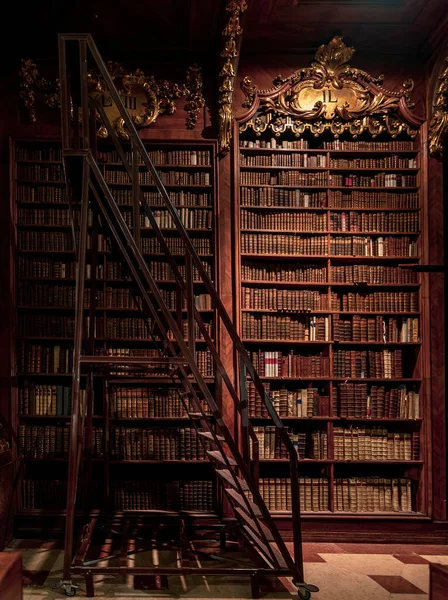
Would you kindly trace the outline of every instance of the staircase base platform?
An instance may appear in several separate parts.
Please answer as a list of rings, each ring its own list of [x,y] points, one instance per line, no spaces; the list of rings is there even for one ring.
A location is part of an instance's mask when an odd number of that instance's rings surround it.
[[[123,511],[120,516],[106,517],[99,515],[92,516],[90,520],[84,527],[72,561],[71,575],[85,577],[86,597],[95,597],[94,575],[133,576],[147,578],[148,584],[156,578],[199,576],[213,576],[250,577],[252,598],[260,598],[262,588],[271,581],[270,588],[278,578],[292,576],[287,568],[272,569],[263,562],[249,542],[242,540],[244,546],[240,545],[239,525],[233,518],[217,522],[210,514],[192,513],[177,513],[166,511]],[[73,580],[60,582],[67,596],[75,595],[77,588]]]

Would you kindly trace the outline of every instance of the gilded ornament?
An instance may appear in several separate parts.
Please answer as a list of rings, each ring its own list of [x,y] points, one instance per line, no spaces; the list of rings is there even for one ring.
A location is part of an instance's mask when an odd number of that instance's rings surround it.
[[[255,115],[265,120],[265,125],[275,133],[279,130],[275,118],[280,115],[291,117],[293,121],[285,121],[284,127],[289,128],[297,137],[307,129],[314,135],[319,135],[329,129],[336,137],[347,131],[355,138],[367,130],[374,137],[386,130],[393,138],[404,131],[414,138],[423,120],[409,110],[413,106],[410,96],[414,85],[411,79],[406,80],[398,92],[389,90],[383,86],[383,76],[374,77],[364,71],[352,67],[348,64],[355,52],[354,48],[345,46],[341,37],[335,37],[329,44],[320,46],[310,67],[297,70],[291,76],[284,78],[280,75],[274,80],[274,87],[268,90],[258,90],[250,78],[245,78],[241,83],[241,88],[245,96],[243,106],[249,109],[246,117],[242,117],[240,127],[245,129],[251,128],[256,132],[260,131],[260,124],[255,125]]]
[[[429,139],[429,151],[432,156],[441,158],[443,154],[445,139],[446,134],[448,130],[448,56],[445,60],[445,66],[438,79],[437,87],[436,91],[432,117],[430,121],[428,137]]]
[[[135,125],[139,127],[146,127],[154,123],[159,116],[175,114],[177,99],[186,98],[185,110],[187,114],[186,127],[191,130],[196,124],[200,109],[204,106],[202,73],[200,67],[193,65],[187,69],[185,84],[174,83],[166,80],[157,80],[152,76],[147,76],[140,68],[129,74],[120,63],[109,61],[107,67],[117,89]],[[20,97],[29,114],[31,122],[36,122],[35,96],[37,92],[42,92],[47,105],[54,108],[59,106],[59,81],[50,82],[40,77],[34,61],[22,61],[20,85]],[[100,104],[120,137],[128,140],[129,136],[119,110],[114,104],[103,80],[97,73],[89,71],[87,75],[89,97]],[[108,136],[107,130],[97,114],[98,125],[97,134],[101,139]]]

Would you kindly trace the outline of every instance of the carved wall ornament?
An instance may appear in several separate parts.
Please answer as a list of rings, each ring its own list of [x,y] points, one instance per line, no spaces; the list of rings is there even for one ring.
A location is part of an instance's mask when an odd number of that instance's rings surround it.
[[[36,94],[41,95],[46,105],[52,108],[59,108],[59,80],[50,81],[40,75],[37,67],[34,61],[30,59],[22,59],[19,76],[20,80],[20,89],[19,96],[28,114],[29,121],[34,124],[37,120],[35,104],[36,104]]]
[[[248,111],[240,120],[240,132],[251,128],[258,135],[269,129],[278,136],[288,128],[298,137],[307,129],[317,136],[329,129],[336,137],[346,132],[356,138],[366,130],[374,137],[385,131],[393,137],[405,132],[414,138],[423,120],[412,112],[411,92],[414,86],[412,79],[406,80],[398,92],[389,90],[383,86],[383,76],[374,77],[362,70],[351,67],[348,63],[355,52],[354,48],[346,47],[341,37],[335,37],[329,44],[320,46],[310,67],[300,69],[285,79],[280,74],[274,81],[273,87],[267,90],[259,90],[248,76],[240,83],[245,97],[243,105]]]
[[[218,90],[219,94],[218,127],[218,137],[219,147],[221,154],[227,153],[230,148],[232,129],[232,122],[233,116],[232,111],[234,84],[234,80],[236,72],[236,68],[239,52],[237,46],[237,38],[242,35],[243,29],[241,25],[241,16],[247,9],[247,4],[246,0],[230,0],[226,7],[226,11],[230,14],[227,23],[222,32],[224,39],[223,48],[220,55],[222,59],[221,68],[219,72],[219,85]]]
[[[429,126],[429,131],[428,135],[429,143],[429,151],[431,155],[436,157],[441,158],[443,154],[444,144],[445,137],[448,131],[448,56],[444,63],[444,67],[441,73],[438,77],[432,116]]]
[[[137,127],[146,127],[154,123],[159,116],[174,114],[176,110],[176,99],[185,98],[186,124],[187,129],[194,129],[200,110],[205,105],[201,67],[194,65],[187,69],[185,83],[179,84],[164,80],[157,80],[152,76],[147,76],[140,68],[129,74],[120,63],[108,62],[107,67],[128,111]],[[50,82],[39,76],[38,69],[32,60],[22,62],[20,77],[20,97],[32,123],[36,123],[36,114],[35,101],[37,92],[44,93],[47,106],[59,107],[59,81]],[[88,76],[89,96],[101,104],[119,136],[125,139],[129,137],[122,118],[107,89],[104,82],[96,73],[89,71]],[[98,137],[107,137],[107,131],[104,125],[98,120]]]

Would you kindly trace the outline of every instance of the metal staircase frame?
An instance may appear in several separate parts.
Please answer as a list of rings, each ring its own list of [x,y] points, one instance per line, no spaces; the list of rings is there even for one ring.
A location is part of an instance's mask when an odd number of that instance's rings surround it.
[[[146,373],[155,367],[164,365],[180,389],[181,398],[202,443],[214,466],[240,528],[240,533],[258,560],[257,564],[231,568],[232,575],[251,575],[254,595],[258,593],[258,581],[265,576],[290,576],[301,598],[307,598],[318,588],[304,583],[299,495],[298,456],[295,448],[244,348],[243,344],[208,275],[129,115],[90,34],[60,34],[59,40],[60,82],[63,160],[71,213],[75,214],[73,199],[80,208],[79,227],[73,219],[73,234],[77,257],[74,356],[64,564],[62,586],[68,596],[77,592],[71,575],[85,575],[88,596],[94,595],[93,575],[103,573],[140,574],[221,574],[230,572],[221,566],[212,569],[188,564],[188,546],[185,524],[180,514],[181,562],[180,567],[128,567],[127,537],[132,518],[124,516],[124,537],[119,567],[104,566],[104,557],[99,561],[86,560],[99,517],[95,514],[84,528],[75,553],[75,506],[80,469],[83,458],[82,438],[86,415],[92,414],[93,378],[96,372],[123,371]],[[148,335],[159,346],[160,354],[157,358],[122,358],[94,355],[93,344],[85,344],[91,354],[83,354],[83,322],[89,207],[118,247],[120,257],[127,266],[149,317]],[[132,184],[136,214],[142,209],[148,218],[175,277],[178,310],[175,318],[167,306],[142,254],[138,243],[127,226],[96,161],[96,128],[99,120],[105,126]],[[247,395],[247,376],[251,379],[289,456],[292,512],[293,557],[289,551],[258,490],[258,440],[248,418]],[[240,377],[240,388],[238,394],[194,303],[193,292],[193,268],[211,297],[217,319],[225,327],[233,344]],[[212,355],[217,374],[234,402],[240,422],[242,435],[239,447],[223,418],[220,410],[197,365],[195,353],[195,329],[197,325]],[[183,277],[139,185],[139,164],[141,160],[151,176],[184,245],[186,273]],[[112,98],[126,126],[132,149],[132,165],[128,162],[124,149],[103,109],[88,93],[88,57]],[[87,407],[82,406],[80,393],[82,372],[87,373]],[[182,299],[185,299],[189,338],[185,342],[182,327]],[[91,295],[94,291],[95,277],[91,277]],[[93,337],[93,326],[91,318],[90,341]],[[210,523],[202,525],[210,530]]]

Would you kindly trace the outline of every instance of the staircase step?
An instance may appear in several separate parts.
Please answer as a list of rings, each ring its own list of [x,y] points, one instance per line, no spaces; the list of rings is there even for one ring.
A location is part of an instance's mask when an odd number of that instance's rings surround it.
[[[213,418],[213,415],[209,413],[205,413],[203,414],[199,412],[191,412],[187,414],[189,415],[188,416],[193,419],[209,418],[209,419]]]
[[[234,479],[236,478],[240,485],[243,491],[248,491],[249,487],[246,481],[242,479],[232,475],[232,473],[228,469],[216,470],[216,473],[223,479],[233,487],[233,488],[238,489]]]
[[[215,437],[217,439],[220,441],[225,441],[225,439],[224,437],[217,434],[214,437],[212,433],[207,431],[198,431],[198,434],[203,437],[212,441],[215,441]]]
[[[246,512],[239,508],[235,506],[234,510],[246,523],[256,533],[258,533],[257,524],[254,520],[249,517]],[[267,540],[270,542],[275,540],[270,530],[262,523],[258,520],[258,524]]]
[[[223,464],[227,465],[227,464],[226,460],[221,452],[217,451],[207,451],[207,453],[211,458],[216,460],[222,463]],[[227,460],[229,464],[234,466],[237,465],[236,461],[232,458],[230,456],[226,455]]]
[[[246,525],[242,524],[243,529],[249,538],[262,555],[264,556],[269,563],[275,567],[277,566],[274,562],[272,555],[273,554],[278,563],[279,568],[287,568],[286,563],[283,558],[270,544],[266,545],[259,537],[259,536],[254,533],[251,528]],[[272,550],[272,554],[270,553],[270,549]]]
[[[230,488],[226,488],[225,490],[228,495],[235,500],[246,513],[248,513],[248,509],[245,501],[243,497],[239,493],[234,490]],[[251,507],[253,512],[255,516],[259,517],[263,516],[258,506],[248,499],[247,501]]]

